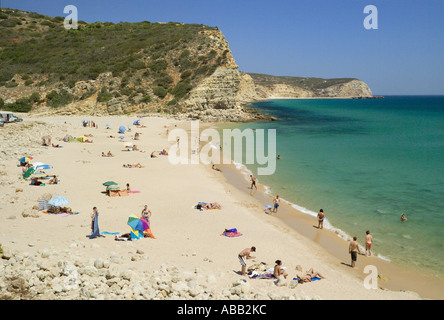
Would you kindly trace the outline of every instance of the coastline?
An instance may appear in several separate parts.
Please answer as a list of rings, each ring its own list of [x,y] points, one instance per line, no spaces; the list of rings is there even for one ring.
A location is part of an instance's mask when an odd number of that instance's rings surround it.
[[[444,279],[424,270],[417,270],[411,267],[398,265],[393,262],[377,256],[366,257],[361,244],[361,250],[364,254],[358,256],[358,260],[354,269],[350,268],[350,257],[348,251],[349,242],[345,239],[343,234],[339,234],[337,229],[330,230],[326,228],[319,230],[316,224],[316,217],[298,210],[291,202],[281,198],[281,204],[277,214],[272,216],[282,223],[313,243],[325,250],[330,262],[349,274],[358,278],[362,281],[368,275],[363,272],[366,265],[373,265],[377,268],[379,277],[378,282],[379,287],[387,290],[396,291],[410,291],[415,292],[425,299],[440,300],[444,298],[444,293],[442,289],[444,286]],[[258,180],[258,190],[252,193],[248,187],[249,183],[246,175],[247,171],[240,171],[249,169],[241,169],[233,165],[220,165],[223,170],[226,182],[232,185],[240,192],[247,194],[257,202],[262,210],[258,212],[269,215],[263,212],[266,205],[272,205],[273,196],[269,188],[260,184],[260,180]],[[357,241],[362,244],[362,239]]]
[[[137,118],[133,116],[92,117],[88,116],[61,116],[57,117],[25,117],[23,123],[11,128],[12,139],[5,135],[2,144],[6,152],[0,167],[5,176],[0,188],[2,194],[0,240],[4,251],[15,250],[21,253],[19,258],[7,260],[0,268],[8,277],[22,270],[29,277],[35,268],[40,274],[48,272],[41,295],[49,299],[83,298],[90,299],[248,299],[258,300],[279,299],[299,300],[312,299],[341,300],[360,299],[373,300],[416,300],[420,298],[416,293],[364,288],[361,279],[343,269],[322,247],[301,235],[277,218],[263,214],[263,205],[247,193],[241,192],[220,173],[215,171],[208,165],[172,165],[166,157],[150,158],[150,151],[170,147],[176,140],[169,141],[166,128],[189,127],[190,122],[159,118],[141,118],[146,128],[134,130],[143,133],[137,144],[145,153],[124,151],[117,137],[109,138],[110,134],[117,136],[118,125],[131,123]],[[100,231],[124,233],[130,231],[126,223],[130,214],[138,214],[146,203],[152,212],[152,231],[156,238],[124,242],[114,241],[114,236],[106,236],[90,240],[91,208],[96,205],[100,212]],[[239,274],[240,267],[237,255],[241,250],[252,245],[258,247],[257,258],[246,264],[265,262],[272,266],[275,259],[282,259],[290,277],[276,285],[274,281],[247,279]],[[106,280],[104,273],[124,273],[124,281],[119,287],[98,285],[99,293],[82,295],[93,290],[85,283],[82,292],[64,288],[48,295],[45,290],[63,287],[63,274],[57,277],[57,268],[69,262],[82,273],[85,269],[98,277],[86,282]],[[24,154],[34,156],[34,161],[40,161],[54,166],[53,172],[62,180],[59,185],[33,186],[20,178],[17,160]],[[80,214],[67,217],[59,217],[37,213],[37,217],[28,217],[23,214],[30,211],[40,197],[46,193],[65,196],[70,200],[69,206]],[[105,195],[102,182],[113,179],[123,186],[127,183],[140,192],[126,197],[111,198]],[[321,272],[327,279],[294,287],[290,286],[293,276],[310,268]],[[77,136],[92,133],[93,143],[64,143],[61,139],[67,134]],[[198,211],[194,207],[198,201],[218,202],[223,205],[221,210]],[[41,147],[41,136],[50,133],[54,143],[62,143],[63,148]],[[234,238],[220,236],[225,228],[236,228],[244,235]],[[85,128],[80,125],[84,119],[95,121],[99,128]],[[123,168],[122,163],[142,163],[144,168]],[[114,158],[104,158],[99,155],[109,150],[114,154]],[[33,287],[39,288],[41,280],[31,277]],[[147,290],[132,289],[131,285],[145,285]],[[130,272],[138,282],[127,281]],[[106,130],[106,123],[110,123],[113,130]],[[20,135],[16,134],[13,128],[20,128]],[[6,283],[0,277],[0,287]],[[106,268],[98,268],[106,262]]]

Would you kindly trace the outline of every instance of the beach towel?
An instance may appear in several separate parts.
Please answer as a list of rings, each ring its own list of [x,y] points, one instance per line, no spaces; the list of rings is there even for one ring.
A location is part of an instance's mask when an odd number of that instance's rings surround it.
[[[271,273],[267,273],[259,274],[257,271],[253,271],[249,276],[250,279],[276,279],[276,277]]]
[[[119,232],[113,232],[115,233],[104,231],[99,234],[104,235],[119,235]]]
[[[151,229],[147,229],[143,231],[148,234],[151,238],[156,239],[154,235],[152,234]]]
[[[140,191],[127,191],[130,193],[140,193]]]
[[[94,221],[93,230],[90,236],[89,235],[89,239],[92,239],[100,236],[100,234],[98,222],[98,213],[95,213]]]
[[[220,234],[225,236],[228,237],[237,237],[242,236],[242,233],[238,232],[225,232],[222,234]]]
[[[321,280],[321,278],[317,276],[313,278],[312,277],[311,282],[318,280]],[[298,281],[300,280],[300,279],[296,277],[294,278],[292,279]]]
[[[232,228],[234,229],[227,229],[229,230],[222,232],[224,233],[220,234],[228,237],[235,237],[242,236],[242,233],[238,232],[236,228]]]
[[[42,213],[50,215],[54,215],[66,217],[66,216],[77,215],[80,213],[78,212],[71,213],[61,212],[50,212],[46,210],[44,211],[42,211]]]

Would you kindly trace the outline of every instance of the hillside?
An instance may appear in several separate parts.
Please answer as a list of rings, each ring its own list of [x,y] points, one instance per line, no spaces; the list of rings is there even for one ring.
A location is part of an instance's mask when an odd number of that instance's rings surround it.
[[[128,114],[167,114],[182,118],[200,119],[206,121],[246,121],[265,117],[243,106],[247,103],[276,96],[291,97],[349,94],[341,88],[356,80],[341,79],[330,82],[333,86],[325,86],[322,81],[279,77],[243,73],[239,71],[225,38],[218,28],[195,24],[170,23],[153,23],[146,21],[135,23],[119,23],[103,22],[87,23],[80,20],[78,30],[66,30],[63,26],[64,17],[50,17],[35,13],[3,8],[0,14],[0,109],[39,114],[78,114],[101,115]],[[364,96],[368,93],[354,91],[353,95]],[[313,94],[312,87],[321,88]]]

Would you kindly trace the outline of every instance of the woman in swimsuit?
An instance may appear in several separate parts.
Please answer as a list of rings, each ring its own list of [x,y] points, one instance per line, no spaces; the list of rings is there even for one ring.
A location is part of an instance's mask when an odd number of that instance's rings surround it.
[[[298,276],[296,277],[298,278],[305,282],[311,282],[313,278],[318,277],[322,279],[326,278],[323,276],[318,272],[314,272],[312,267],[310,270],[306,272],[306,275],[302,277]]]
[[[148,222],[148,226],[150,226],[150,220],[149,220],[151,216],[151,212],[148,208],[147,205],[145,205],[143,210],[142,211],[142,218],[146,220]]]

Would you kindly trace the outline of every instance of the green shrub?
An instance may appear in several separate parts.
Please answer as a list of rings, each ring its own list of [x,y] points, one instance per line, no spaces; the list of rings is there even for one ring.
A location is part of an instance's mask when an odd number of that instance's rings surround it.
[[[176,99],[180,99],[184,97],[193,87],[192,86],[188,81],[184,81],[177,84],[171,91],[171,92],[175,97]]]
[[[103,102],[101,103],[107,102],[113,98],[113,96],[104,86],[99,93],[97,97],[97,102]]]
[[[167,94],[167,90],[164,88],[159,86],[159,87],[154,88],[153,93],[157,96],[161,98],[164,98]]]
[[[30,103],[36,103],[40,102],[41,98],[40,100],[40,94],[38,92],[34,92],[34,94],[33,92],[29,98]]]
[[[6,104],[5,106],[6,110],[8,110],[14,112],[28,112],[32,109],[32,105],[29,100],[30,99],[24,98],[20,98],[22,99],[17,99],[14,103]]]
[[[139,101],[145,103],[150,103],[151,101],[151,97],[150,95],[146,95]]]
[[[159,60],[156,60],[151,63],[150,62],[149,68],[153,71],[157,73],[164,71],[167,68],[168,64],[166,60],[162,59],[157,59]]]
[[[165,73],[158,78],[154,81],[154,85],[162,87],[166,89],[167,89],[170,87],[174,80],[173,79],[171,76]]]
[[[50,92],[47,96],[48,101],[48,105],[54,108],[56,108],[64,106],[72,102],[73,98],[74,97],[70,94],[64,89],[63,89],[58,92],[54,90]]]

